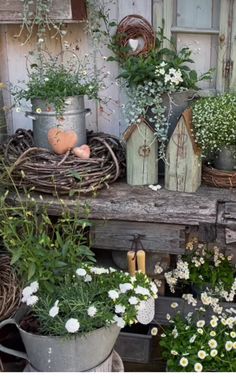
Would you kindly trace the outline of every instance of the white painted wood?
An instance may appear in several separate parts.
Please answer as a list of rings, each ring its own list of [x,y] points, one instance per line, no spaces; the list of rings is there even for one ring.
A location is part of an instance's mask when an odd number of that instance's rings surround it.
[[[201,183],[201,163],[200,152],[194,144],[194,141],[189,132],[190,129],[184,116],[181,116],[168,144],[166,156],[165,175],[165,188],[169,190],[184,192],[195,192],[199,187]],[[184,112],[188,115],[188,110]]]
[[[163,0],[153,0],[153,25],[155,30],[159,30],[157,29],[162,26],[163,12]]]
[[[232,26],[231,41],[231,59],[233,63],[229,86],[231,90],[236,90],[236,72],[235,68],[236,62],[236,1],[234,1],[233,4]]]
[[[152,22],[152,0],[120,0],[118,1],[119,7],[118,21],[119,21],[127,15],[136,14],[140,15],[147,19],[151,24]]]
[[[163,10],[164,28],[164,34],[169,40],[171,37],[171,27],[173,23],[173,19],[174,15],[173,10],[174,12],[174,0],[163,0]],[[169,47],[169,45],[168,41],[165,41],[164,44],[167,47]]]
[[[212,37],[211,35],[197,34],[190,34],[178,33],[176,37],[177,37],[177,49],[179,50],[184,47],[189,47],[192,52],[191,58],[193,59],[194,63],[189,63],[188,65],[191,69],[195,69],[199,75],[204,73],[208,71],[211,67],[216,65],[216,55],[213,63],[211,53]],[[209,88],[211,84],[207,81],[203,81],[198,84],[201,89]]]

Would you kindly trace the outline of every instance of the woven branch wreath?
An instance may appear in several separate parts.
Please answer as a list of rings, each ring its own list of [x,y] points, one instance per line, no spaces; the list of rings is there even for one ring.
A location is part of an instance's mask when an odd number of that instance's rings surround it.
[[[123,55],[130,56],[144,55],[146,54],[155,47],[155,34],[154,30],[152,26],[146,19],[141,16],[137,15],[128,15],[121,20],[118,26],[116,34],[117,43],[118,43],[120,47],[131,47],[129,52],[124,53],[122,52]]]

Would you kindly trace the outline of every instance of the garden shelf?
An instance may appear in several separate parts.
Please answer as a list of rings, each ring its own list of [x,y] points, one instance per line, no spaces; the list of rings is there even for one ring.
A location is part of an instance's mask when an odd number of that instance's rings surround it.
[[[74,22],[79,21],[83,21],[87,18],[86,7],[86,0],[64,0],[63,2],[59,0],[54,0],[52,8],[50,15],[51,19],[57,21]],[[20,23],[22,20],[22,13],[23,3],[18,0],[2,0],[0,3],[0,23]],[[33,12],[34,7],[33,5],[32,10]]]

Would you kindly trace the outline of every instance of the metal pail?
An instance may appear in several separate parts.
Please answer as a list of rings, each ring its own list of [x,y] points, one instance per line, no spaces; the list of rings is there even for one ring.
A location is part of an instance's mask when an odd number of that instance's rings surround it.
[[[86,112],[87,113],[91,111],[89,109],[85,109],[84,100],[84,96],[76,96],[72,97],[67,97],[65,103],[65,107],[62,115],[58,116],[55,111],[55,107],[49,104],[45,101],[38,99],[32,100],[32,112],[26,112],[26,116],[33,118],[33,132],[35,145],[38,147],[44,148],[52,150],[48,142],[48,132],[51,128],[58,127],[58,129],[65,131],[72,130],[77,133],[78,141],[76,146],[80,146],[87,143],[86,131],[85,116]]]

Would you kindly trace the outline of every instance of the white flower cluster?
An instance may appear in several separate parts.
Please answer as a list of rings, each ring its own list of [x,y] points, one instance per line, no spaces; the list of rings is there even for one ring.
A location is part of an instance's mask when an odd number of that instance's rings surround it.
[[[169,68],[169,70],[166,66],[167,66],[167,63],[163,61],[158,65],[156,66],[155,71],[157,78],[160,78],[162,75],[164,79],[164,83],[166,84],[170,83],[172,85],[177,86],[182,82],[183,82],[182,74],[180,70],[181,69]]]
[[[165,273],[164,275],[168,285],[169,285],[171,292],[175,293],[175,287],[178,281],[178,279],[183,279],[188,280],[189,278],[189,269],[188,262],[183,261],[180,256],[178,259],[176,268],[171,271]]]
[[[22,297],[21,302],[26,303],[26,305],[31,306],[35,305],[38,301],[38,297],[35,295],[33,294],[36,293],[38,291],[39,287],[39,285],[37,281],[34,281],[28,286],[23,289],[22,293]]]

